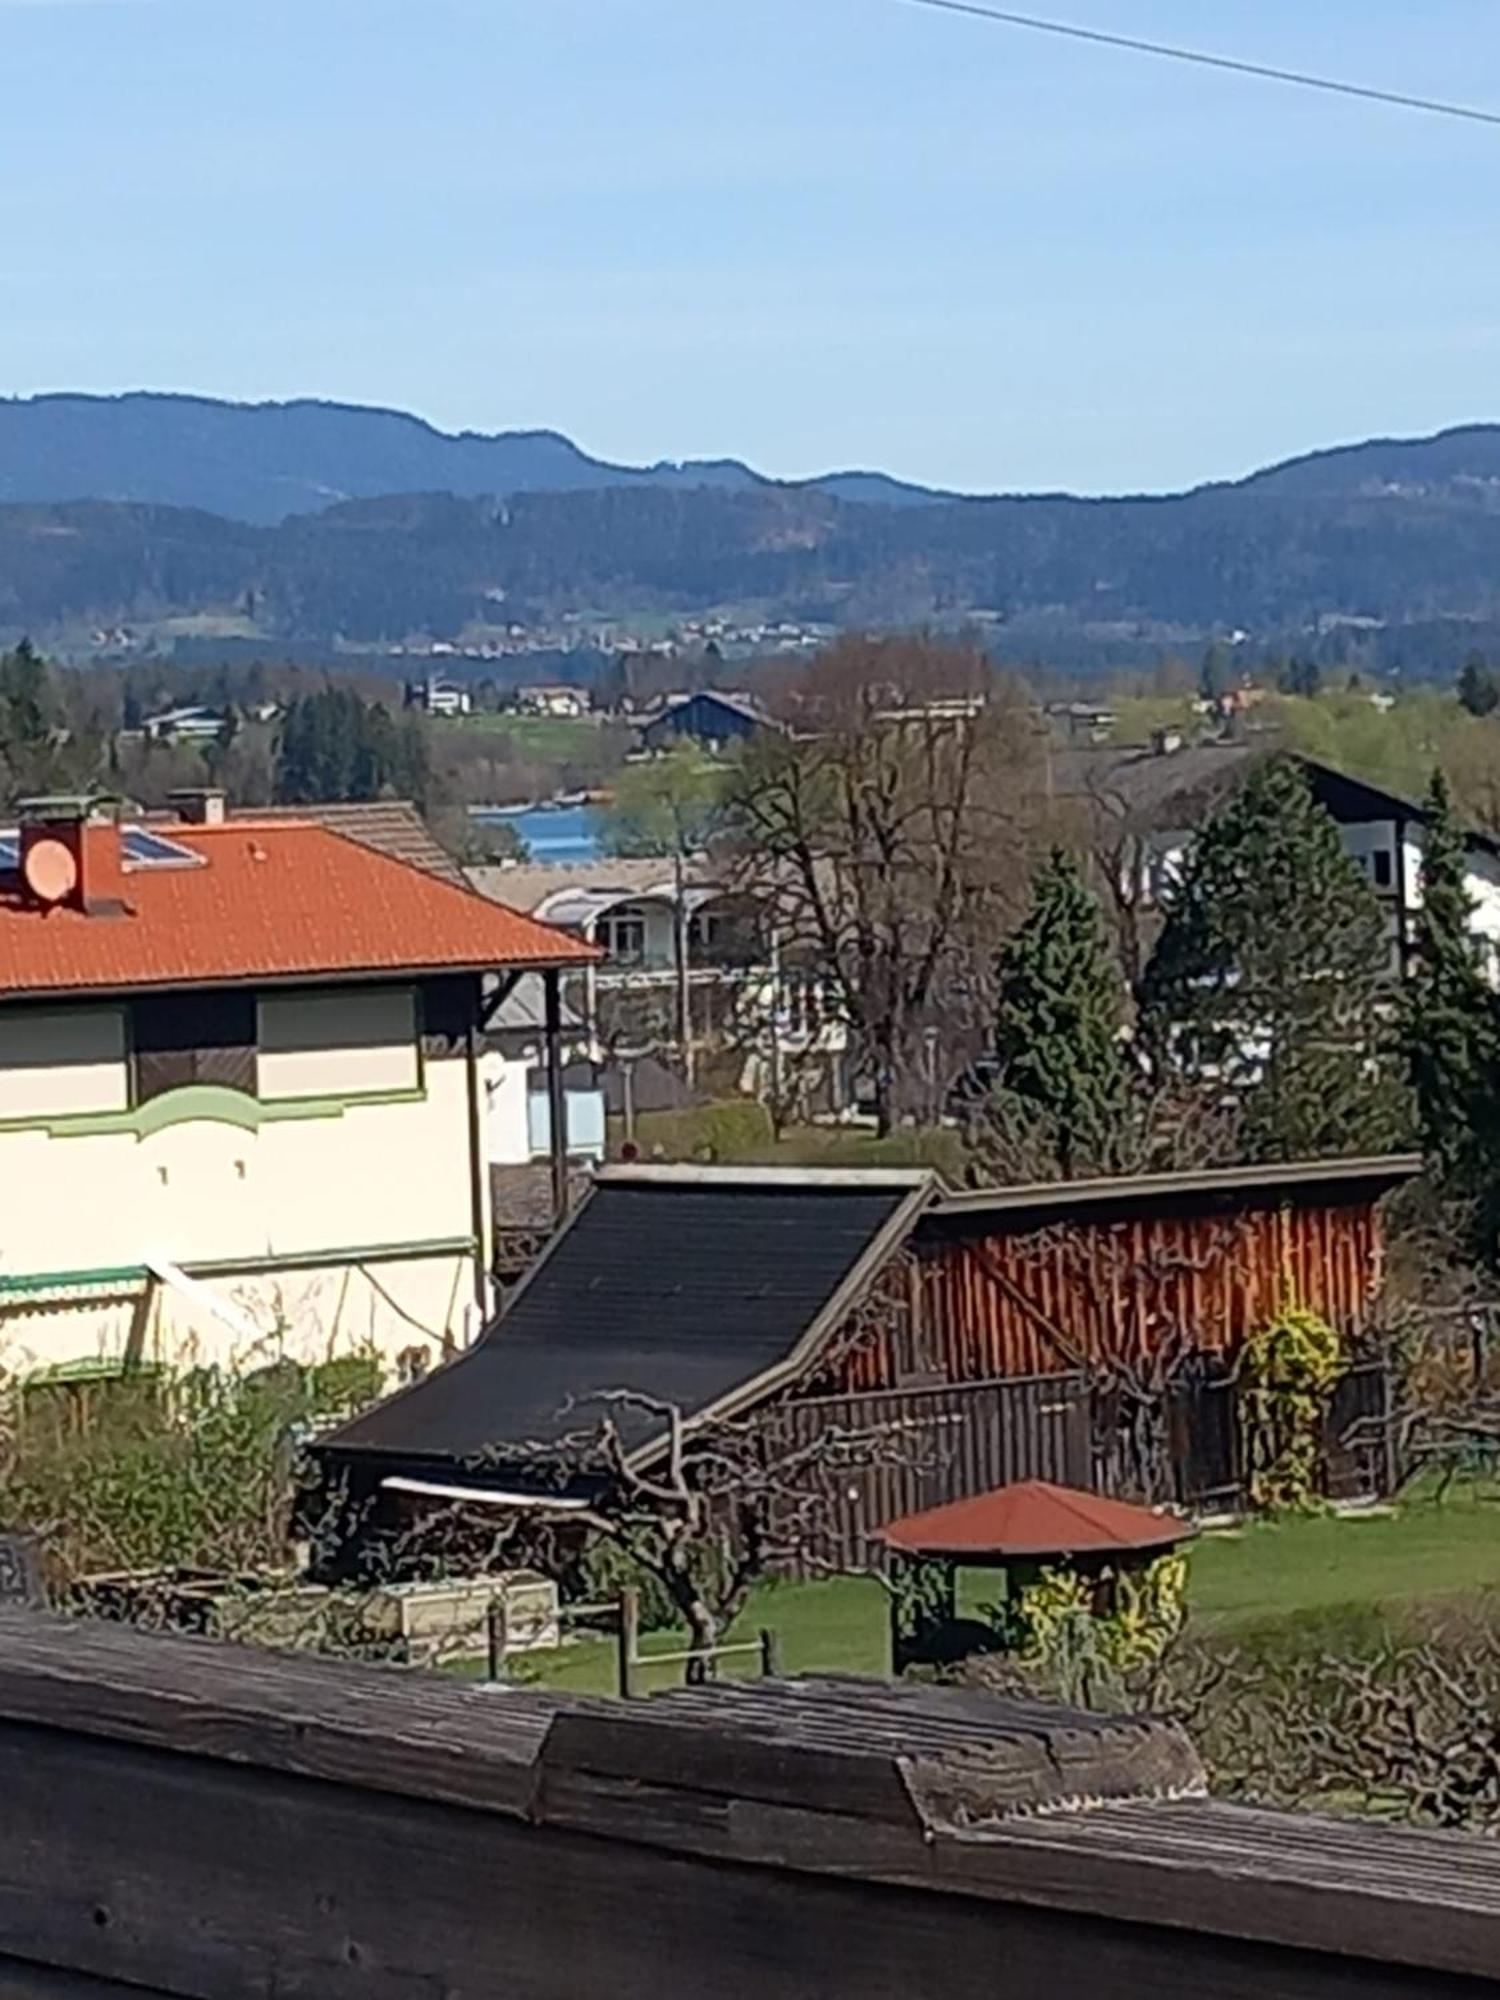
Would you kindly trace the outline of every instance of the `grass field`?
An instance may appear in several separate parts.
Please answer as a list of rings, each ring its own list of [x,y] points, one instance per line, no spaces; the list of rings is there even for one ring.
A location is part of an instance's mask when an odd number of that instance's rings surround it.
[[[438,732],[509,738],[520,760],[563,764],[588,759],[598,754],[601,724],[596,720],[549,716],[502,714],[483,712],[460,718],[434,721],[434,727]]]
[[[1366,1615],[1372,1624],[1385,1612],[1409,1622],[1422,1605],[1500,1588],[1500,1487],[1457,1488],[1442,1505],[1420,1498],[1391,1513],[1301,1518],[1203,1537],[1192,1549],[1190,1600],[1195,1625],[1208,1636],[1262,1638],[1279,1626],[1289,1633],[1300,1623],[1325,1625],[1337,1614]],[[845,1577],[812,1583],[770,1585],[757,1594],[733,1637],[748,1638],[764,1625],[779,1632],[784,1670],[882,1674],[888,1672],[887,1601],[882,1587],[867,1578]],[[528,1663],[545,1684],[578,1692],[611,1692],[614,1685],[614,1649],[608,1639],[591,1639]],[[975,1571],[963,1577],[963,1596],[976,1604],[995,1589],[994,1576]],[[681,1635],[653,1633],[642,1642],[645,1654],[680,1649]],[[646,1687],[671,1685],[680,1677],[680,1667],[643,1675]]]

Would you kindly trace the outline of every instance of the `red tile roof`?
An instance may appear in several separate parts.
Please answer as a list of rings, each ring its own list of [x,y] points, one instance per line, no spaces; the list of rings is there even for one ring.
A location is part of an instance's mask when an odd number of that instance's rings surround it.
[[[898,1519],[881,1530],[887,1545],[903,1553],[930,1556],[1018,1558],[1107,1554],[1170,1547],[1195,1533],[1190,1524],[1172,1514],[1037,1480],[1009,1485],[983,1495]]]
[[[235,820],[218,827],[172,827],[171,840],[201,857],[205,866],[128,868],[124,878],[125,914],[89,916],[66,906],[44,911],[28,900],[17,874],[0,872],[0,997],[36,993],[183,986],[256,979],[352,978],[383,973],[556,966],[584,963],[596,955],[574,938],[331,831],[311,824]]]

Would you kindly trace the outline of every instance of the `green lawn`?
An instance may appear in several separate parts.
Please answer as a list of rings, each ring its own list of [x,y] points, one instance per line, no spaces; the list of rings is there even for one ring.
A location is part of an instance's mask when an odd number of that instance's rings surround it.
[[[1193,1550],[1191,1600],[1194,1614],[1214,1628],[1355,1605],[1377,1609],[1500,1587],[1500,1490],[1491,1485],[1456,1487],[1440,1506],[1428,1498],[1413,1499],[1393,1513],[1355,1514],[1252,1524],[1241,1531],[1205,1537]]]
[[[461,718],[438,720],[432,725],[441,734],[456,732],[509,737],[520,759],[559,764],[585,760],[598,755],[602,727],[597,720],[480,712]]]
[[[1394,1513],[1301,1518],[1203,1537],[1192,1549],[1190,1603],[1199,1627],[1214,1635],[1260,1632],[1347,1611],[1375,1616],[1387,1610],[1410,1613],[1415,1604],[1500,1588],[1500,1488],[1457,1488],[1442,1505],[1416,1499]],[[818,1582],[767,1586],[758,1593],[733,1637],[750,1639],[762,1625],[779,1633],[784,1671],[883,1674],[889,1671],[885,1592],[869,1578],[844,1577]],[[555,1655],[533,1656],[521,1672],[574,1692],[613,1692],[615,1671],[613,1642],[587,1638]],[[994,1576],[975,1571],[963,1577],[963,1596],[976,1603],[995,1590]],[[642,1642],[646,1654],[680,1649],[680,1635],[652,1634]],[[644,1686],[667,1686],[680,1679],[680,1666],[644,1674]],[[754,1656],[732,1663],[735,1670],[755,1672]]]

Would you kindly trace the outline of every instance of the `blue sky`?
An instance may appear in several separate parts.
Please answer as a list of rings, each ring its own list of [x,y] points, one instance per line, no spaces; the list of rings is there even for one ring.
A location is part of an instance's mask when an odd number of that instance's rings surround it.
[[[1500,131],[1333,100],[867,0],[0,0],[0,393],[158,386],[253,399],[310,394],[410,408],[447,428],[555,427],[617,460],[735,454],[786,477],[857,463],[968,489],[1154,490],[1227,475],[1324,443],[1500,417]],[[1055,0],[1063,18],[1500,108],[1500,7],[1479,0]]]

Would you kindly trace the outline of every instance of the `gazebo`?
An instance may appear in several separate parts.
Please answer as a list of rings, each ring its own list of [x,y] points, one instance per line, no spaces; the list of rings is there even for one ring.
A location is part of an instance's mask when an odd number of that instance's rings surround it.
[[[1172,1513],[1042,1481],[1026,1481],[891,1521],[880,1537],[898,1561],[892,1600],[892,1655],[896,1672],[909,1664],[950,1658],[965,1650],[966,1627],[957,1617],[957,1572],[960,1567],[992,1568],[1004,1572],[1007,1597],[1023,1592],[1046,1569],[1065,1566],[1097,1582],[1102,1608],[1119,1574],[1143,1567],[1195,1535],[1193,1524]]]

